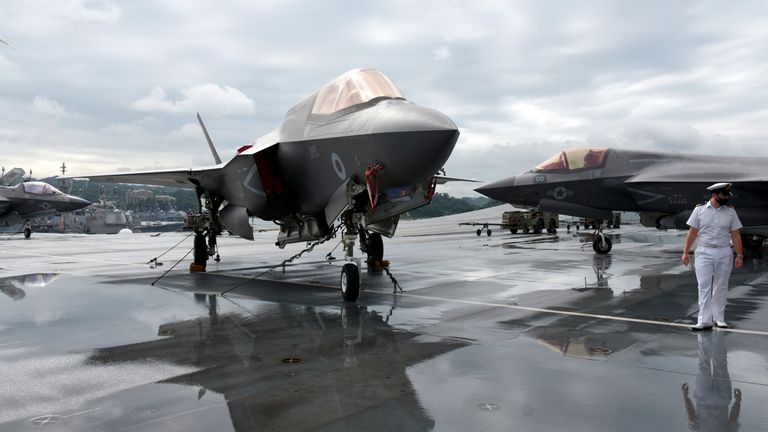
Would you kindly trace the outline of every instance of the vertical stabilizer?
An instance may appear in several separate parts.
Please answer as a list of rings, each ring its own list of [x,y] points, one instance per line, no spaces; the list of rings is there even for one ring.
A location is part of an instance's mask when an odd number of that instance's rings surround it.
[[[210,149],[212,153],[216,164],[220,164],[221,160],[216,150],[212,141],[204,124],[199,113],[197,113],[197,118],[200,125],[204,134]]]
[[[4,174],[0,179],[0,186],[10,186],[19,180],[22,179],[25,174],[24,170],[20,168],[13,168]]]

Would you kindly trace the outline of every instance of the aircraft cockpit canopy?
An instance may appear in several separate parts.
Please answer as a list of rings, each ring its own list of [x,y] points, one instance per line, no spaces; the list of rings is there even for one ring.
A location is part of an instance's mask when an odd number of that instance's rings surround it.
[[[402,94],[389,78],[380,72],[372,69],[354,69],[343,74],[324,86],[318,93],[312,110],[312,114],[331,114],[346,108],[373,100],[377,98],[403,98]]]
[[[62,195],[63,193],[54,187],[44,182],[26,182],[22,183],[22,187],[25,193],[40,195]]]
[[[581,170],[598,168],[603,166],[608,149],[606,148],[592,148],[583,147],[579,148],[575,148],[562,151],[554,155],[538,165],[533,170],[533,172],[564,172]]]

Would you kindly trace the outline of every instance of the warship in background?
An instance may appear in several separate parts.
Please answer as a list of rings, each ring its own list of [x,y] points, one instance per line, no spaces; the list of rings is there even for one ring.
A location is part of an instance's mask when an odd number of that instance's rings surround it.
[[[109,198],[105,189],[101,184],[97,202],[87,208],[70,213],[54,215],[32,219],[30,223],[35,232],[62,233],[91,234],[116,234],[125,228],[135,232],[165,232],[180,231],[187,212],[177,211],[155,211],[136,213],[132,211],[120,209],[117,204],[118,200],[118,190],[115,186]],[[65,193],[70,193],[73,187],[73,180],[59,179],[58,188]],[[66,172],[66,166],[63,162],[60,170],[63,176]],[[18,227],[10,227],[10,232]]]
[[[108,201],[105,189],[101,185],[98,202],[86,208],[70,214],[59,214],[32,220],[33,229],[39,232],[95,234],[116,234],[123,229],[132,229],[130,217],[122,210],[116,207],[116,187],[113,193],[115,199]],[[73,184],[71,180],[59,179],[59,188],[66,193],[71,193]],[[66,166],[64,162],[60,168],[62,175],[66,174]]]

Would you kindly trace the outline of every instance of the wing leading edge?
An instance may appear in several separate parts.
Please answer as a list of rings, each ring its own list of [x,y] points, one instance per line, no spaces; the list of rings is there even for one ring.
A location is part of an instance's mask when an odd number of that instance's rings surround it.
[[[203,183],[209,183],[205,180],[213,179],[221,176],[221,165],[212,167],[183,169],[159,170],[122,173],[113,173],[64,177],[68,179],[86,179],[97,182],[120,183],[150,185],[173,187],[191,189],[195,189],[198,184]]]

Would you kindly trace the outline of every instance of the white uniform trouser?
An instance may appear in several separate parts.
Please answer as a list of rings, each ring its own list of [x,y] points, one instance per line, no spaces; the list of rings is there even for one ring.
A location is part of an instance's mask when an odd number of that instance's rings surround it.
[[[697,247],[695,251],[695,270],[698,283],[698,303],[699,307],[698,318],[698,324],[711,324],[715,321],[725,321],[724,316],[729,279],[733,264],[733,253],[730,247],[715,248],[705,247]]]

